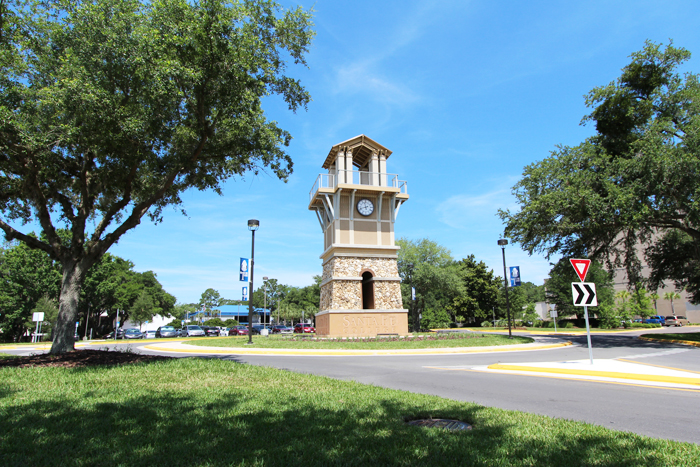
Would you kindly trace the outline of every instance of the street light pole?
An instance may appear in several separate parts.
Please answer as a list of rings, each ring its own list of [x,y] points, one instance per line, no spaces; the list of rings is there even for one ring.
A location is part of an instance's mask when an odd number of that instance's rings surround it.
[[[410,301],[411,315],[413,319],[414,323],[414,328],[415,332],[420,332],[420,325],[415,308],[415,302],[413,290],[412,280],[414,265],[414,263],[407,263],[408,275],[411,298]]]
[[[264,313],[267,314],[266,303],[266,287],[268,279],[267,275],[263,277],[264,285]],[[271,320],[267,320],[270,322],[267,324],[271,324]]]
[[[259,227],[259,220],[252,219],[248,221],[248,227],[252,234],[251,255],[250,263],[249,267],[250,271],[249,294],[249,312],[248,323],[249,339],[248,344],[252,344],[252,327],[253,307],[252,298],[253,300],[254,258],[254,242],[255,232]]]
[[[509,303],[508,294],[508,281],[506,271],[505,247],[508,243],[508,239],[499,239],[498,243],[502,248],[504,275],[505,295],[507,310],[507,314],[509,334],[509,338],[513,339],[512,338],[511,323]]]

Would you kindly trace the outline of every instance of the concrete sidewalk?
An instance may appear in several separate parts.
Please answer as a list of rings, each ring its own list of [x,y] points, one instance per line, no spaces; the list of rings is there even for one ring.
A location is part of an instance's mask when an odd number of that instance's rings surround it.
[[[695,390],[700,391],[700,373],[676,368],[640,363],[622,359],[594,359],[592,364],[587,360],[580,360],[553,362],[510,363],[500,363],[478,367],[471,367],[472,370],[483,371],[495,373],[517,374],[533,376],[561,378],[660,387]]]

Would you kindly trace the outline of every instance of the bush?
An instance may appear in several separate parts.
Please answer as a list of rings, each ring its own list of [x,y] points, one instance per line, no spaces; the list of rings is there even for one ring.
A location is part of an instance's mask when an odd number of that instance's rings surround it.
[[[446,328],[451,327],[456,327],[452,321],[452,319],[448,312],[444,310],[425,309],[422,314],[421,324],[421,328],[426,329]]]
[[[490,321],[484,321],[481,323],[481,327],[492,327],[492,322]]]
[[[574,324],[570,321],[568,321],[564,323],[559,323],[560,327],[565,328],[574,328]]]
[[[173,319],[171,322],[167,323],[167,326],[171,326],[175,328],[176,329],[181,329],[181,320],[177,319]]]
[[[631,323],[630,327],[633,328],[658,328],[662,327],[662,325],[658,323]]]

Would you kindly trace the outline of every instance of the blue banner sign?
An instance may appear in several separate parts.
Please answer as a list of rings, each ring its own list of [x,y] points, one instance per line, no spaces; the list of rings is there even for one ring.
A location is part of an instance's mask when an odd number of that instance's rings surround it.
[[[511,287],[521,286],[521,282],[520,271],[519,266],[513,266],[509,268],[510,270],[510,283]]]
[[[248,299],[248,287],[244,286],[243,288],[242,286],[242,301],[247,301]]]
[[[248,259],[246,258],[240,258],[240,268],[239,272],[240,276],[240,281],[247,282],[248,280]]]

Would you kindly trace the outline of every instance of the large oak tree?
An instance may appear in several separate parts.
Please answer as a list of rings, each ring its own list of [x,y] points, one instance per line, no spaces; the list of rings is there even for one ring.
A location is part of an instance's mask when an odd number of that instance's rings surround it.
[[[681,74],[678,69],[691,55],[684,49],[647,42],[643,50],[632,54],[630,63],[615,82],[593,89],[587,97],[586,104],[594,110],[583,121],[595,125],[596,134],[575,147],[560,147],[547,158],[526,167],[522,179],[512,188],[521,209],[516,212],[499,211],[506,225],[505,234],[529,252],[561,253],[566,257],[586,256],[605,261],[609,269],[622,266],[626,268],[630,284],[642,283],[640,245],[652,270],[650,280],[653,291],[663,279],[670,279],[693,294],[693,302],[700,302],[700,86],[697,73]]]
[[[313,35],[310,14],[301,10],[285,11],[269,0],[247,0],[231,4],[220,0],[91,0],[26,0],[0,4],[0,203],[0,225],[8,239],[17,239],[30,247],[45,251],[63,267],[58,318],[51,353],[60,353],[74,349],[73,332],[81,289],[87,272],[123,234],[137,226],[145,215],[158,222],[166,205],[180,206],[182,192],[190,188],[220,192],[223,180],[266,169],[285,180],[293,166],[284,149],[292,137],[265,116],[261,106],[262,97],[279,94],[293,111],[309,102],[309,96],[299,82],[286,75],[287,61],[303,64]],[[45,242],[21,231],[20,224],[34,221],[40,225]],[[56,232],[62,227],[70,231],[70,239],[66,244]]]

